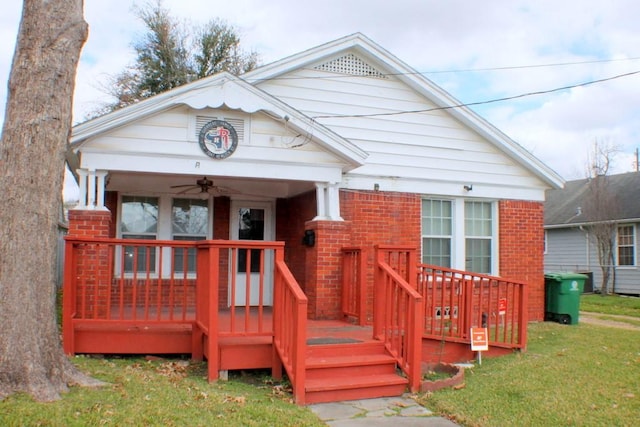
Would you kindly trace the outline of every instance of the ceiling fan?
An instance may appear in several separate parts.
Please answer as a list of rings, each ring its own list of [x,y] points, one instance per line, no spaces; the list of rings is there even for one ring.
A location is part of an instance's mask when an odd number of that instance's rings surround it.
[[[203,178],[197,179],[195,184],[191,184],[175,185],[170,187],[174,189],[183,188],[176,194],[182,194],[209,193],[211,189],[213,193],[223,195],[228,194],[232,194],[235,192],[227,187],[214,186],[213,181],[204,176]],[[200,191],[193,191],[198,190]]]

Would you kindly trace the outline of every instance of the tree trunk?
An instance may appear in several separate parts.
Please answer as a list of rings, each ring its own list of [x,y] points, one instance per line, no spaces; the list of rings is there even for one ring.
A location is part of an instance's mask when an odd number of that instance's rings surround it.
[[[24,0],[22,17],[9,82],[9,91],[0,147],[0,189],[2,196],[0,207],[0,376],[0,400],[11,393],[23,391],[42,401],[57,400],[71,382],[89,385],[98,383],[77,371],[63,353],[55,313],[55,272],[57,237],[61,209],[65,153],[71,128],[73,90],[79,56],[89,30],[83,16],[83,0]]]

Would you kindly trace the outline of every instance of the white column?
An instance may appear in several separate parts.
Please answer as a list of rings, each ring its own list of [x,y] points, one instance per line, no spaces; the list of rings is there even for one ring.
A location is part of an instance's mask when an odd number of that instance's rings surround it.
[[[107,171],[99,171],[83,169],[77,169],[79,189],[79,196],[78,205],[73,209],[82,210],[108,210],[104,204]]]
[[[317,216],[313,220],[320,220],[343,221],[340,215],[339,192],[338,183],[316,183]]]
[[[107,171],[96,171],[95,173],[97,181],[97,192],[95,208],[98,210],[107,210],[104,204],[105,198],[106,177],[108,173]]]
[[[317,212],[316,216],[313,220],[324,220],[328,219],[326,208],[326,195],[327,185],[324,183],[316,183],[316,192]]]
[[[78,175],[79,193],[78,205],[74,209],[82,210],[87,209],[87,179],[88,171],[83,169],[79,169],[76,171]]]
[[[340,209],[339,192],[338,183],[329,183],[327,190],[327,196],[328,214],[330,219],[334,221],[343,221],[343,219],[340,215]]]
[[[87,183],[87,195],[86,206],[90,209],[94,209],[96,205],[96,180],[95,171],[89,171],[87,178],[88,182]]]

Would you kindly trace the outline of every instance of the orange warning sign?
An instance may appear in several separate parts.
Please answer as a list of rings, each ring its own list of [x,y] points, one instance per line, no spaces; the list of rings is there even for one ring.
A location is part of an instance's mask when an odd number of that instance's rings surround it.
[[[471,328],[471,351],[488,351],[488,337],[487,328]]]

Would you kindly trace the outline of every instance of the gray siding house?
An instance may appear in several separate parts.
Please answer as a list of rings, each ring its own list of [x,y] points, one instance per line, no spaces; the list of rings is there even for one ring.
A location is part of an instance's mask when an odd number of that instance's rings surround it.
[[[603,278],[603,270],[599,261],[596,234],[596,229],[604,224],[610,225],[612,257],[605,265],[609,268],[610,274],[607,287],[610,292],[621,294],[640,295],[640,273],[638,251],[638,234],[640,227],[640,172],[597,177],[567,182],[564,188],[546,191],[544,226],[545,232],[545,272],[572,272],[585,273],[593,279],[586,284],[585,290],[602,290]]]

